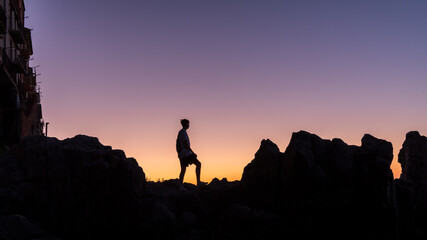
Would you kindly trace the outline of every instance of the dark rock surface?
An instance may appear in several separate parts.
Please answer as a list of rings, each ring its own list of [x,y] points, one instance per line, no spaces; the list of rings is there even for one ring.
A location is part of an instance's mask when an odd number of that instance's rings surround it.
[[[400,218],[399,220],[402,236],[407,239],[427,239],[427,230],[425,226],[427,226],[427,139],[425,136],[421,136],[418,131],[413,131],[406,134],[406,138],[399,153],[398,160],[402,168],[402,173],[399,180],[396,180],[396,190],[399,200],[398,207]]]
[[[427,182],[427,137],[421,135],[416,130],[411,132],[407,133],[405,141],[399,153],[398,160],[402,167],[402,173],[400,179],[402,180],[420,182]]]
[[[259,186],[272,185],[276,185],[281,182],[282,182],[284,173],[283,172],[283,153],[281,153],[277,145],[272,142],[272,141],[268,139],[266,140],[262,140],[259,150],[255,154],[255,159],[246,166],[243,173],[241,181],[244,186],[251,188]]]
[[[255,157],[244,169],[241,180],[242,185],[245,190],[247,202],[252,205],[256,205],[259,207],[266,207],[271,206],[275,208],[280,203],[280,194],[284,179],[284,155],[280,151],[277,145],[268,139],[266,140],[262,140],[259,150],[255,153]]]
[[[359,235],[351,235],[346,239],[374,239],[381,235],[393,240],[396,219],[394,205],[396,200],[392,194],[393,178],[390,167],[393,156],[392,144],[369,135],[365,135],[362,140],[362,146],[349,146],[340,139],[326,140],[307,132],[301,131],[293,134],[286,151],[282,154],[268,140],[262,143],[259,151],[252,162],[245,169],[242,179],[243,186],[249,183],[254,187],[248,189],[252,197],[261,192],[265,194],[255,199],[263,201],[256,206],[266,206],[279,212],[289,220],[287,235],[291,237],[316,238],[321,237],[325,239],[337,238],[349,232],[355,232]],[[254,166],[258,166],[257,171],[250,169]],[[270,200],[264,196],[271,196]]]
[[[11,215],[7,216],[0,216],[0,239],[16,240],[37,239],[46,239],[44,231],[40,227],[33,224],[25,217],[20,215]]]
[[[81,238],[81,236],[90,236],[117,235],[122,236],[133,229],[140,216],[141,205],[139,200],[141,196],[145,182],[145,176],[135,159],[127,158],[122,150],[112,150],[111,147],[104,146],[95,138],[80,135],[73,138],[62,141],[52,138],[37,136],[27,138],[14,148],[7,154],[0,157],[0,199],[1,203],[0,214],[4,216],[20,214],[35,222],[54,235]]]
[[[199,188],[191,184],[185,184],[186,191],[178,191],[178,179],[174,179],[161,182],[148,182],[146,194],[144,200],[145,217],[146,221],[142,224],[140,236],[152,239],[254,239],[265,238],[269,239],[274,238],[280,229],[278,226],[282,219],[276,213],[246,205],[241,186],[240,181],[229,182],[225,179],[222,180],[214,179],[206,186]]]
[[[402,165],[403,173],[400,179],[394,180],[390,169],[393,153],[392,144],[367,134],[362,138],[361,146],[351,146],[339,139],[326,140],[307,132],[301,131],[293,134],[286,151],[281,153],[278,146],[269,140],[263,140],[253,160],[245,167],[241,181],[233,181],[214,179],[206,186],[198,187],[185,183],[186,190],[179,190],[177,178],[160,182],[146,182],[144,172],[134,159],[126,157],[123,152],[101,144],[95,137],[79,136],[61,141],[53,138],[31,137],[26,139],[0,158],[0,239],[274,239],[278,238],[291,239],[427,239],[427,195],[426,172],[422,169],[427,163],[426,138],[415,132],[409,133],[399,155],[399,161]]]

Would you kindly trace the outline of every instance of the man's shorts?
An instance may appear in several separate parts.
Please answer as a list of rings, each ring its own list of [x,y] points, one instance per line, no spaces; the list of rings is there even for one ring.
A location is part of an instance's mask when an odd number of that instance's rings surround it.
[[[198,165],[196,164],[201,163],[198,160],[196,155],[194,154],[193,154],[189,156],[181,159],[180,157],[180,161],[181,167],[186,167],[192,164]]]

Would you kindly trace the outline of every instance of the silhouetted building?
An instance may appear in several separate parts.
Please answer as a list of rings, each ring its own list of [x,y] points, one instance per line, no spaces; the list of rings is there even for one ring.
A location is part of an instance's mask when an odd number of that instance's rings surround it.
[[[37,88],[35,69],[29,67],[29,61],[30,57],[33,53],[32,45],[31,30],[25,27],[24,28],[25,12],[24,0],[0,0],[0,50],[1,54],[0,59],[0,145],[12,145],[16,143],[23,137],[30,135],[41,135],[43,130],[42,115],[40,100],[40,92]]]

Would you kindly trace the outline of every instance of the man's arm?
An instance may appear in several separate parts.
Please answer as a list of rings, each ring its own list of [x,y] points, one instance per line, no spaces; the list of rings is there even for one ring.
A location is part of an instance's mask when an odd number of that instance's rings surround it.
[[[194,154],[197,156],[197,154],[195,154],[193,150],[192,150],[190,146],[189,141],[184,141],[184,147],[189,150]]]

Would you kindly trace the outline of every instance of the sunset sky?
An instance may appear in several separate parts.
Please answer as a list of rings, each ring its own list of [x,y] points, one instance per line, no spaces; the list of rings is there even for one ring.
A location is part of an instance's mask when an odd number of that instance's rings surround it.
[[[395,156],[392,166],[396,178],[400,176],[400,166],[397,162],[397,155],[408,131],[415,130],[427,136],[427,0],[400,1],[388,0],[329,1],[311,0],[118,0],[26,0],[26,26],[32,29],[34,54],[29,66],[36,66],[42,92],[43,119],[49,123],[48,135],[62,139],[82,134],[98,137],[103,144],[124,150],[127,156],[136,158],[150,180],[177,178],[180,170],[175,144],[181,118],[188,118],[192,124],[188,131],[192,146],[202,163],[202,181],[209,181],[215,177],[231,180],[240,179],[244,167],[253,159],[262,139],[270,138],[284,152],[294,131],[306,130],[325,139],[340,138],[349,144],[358,145],[365,132],[392,142]],[[195,182],[194,165],[187,169],[186,181]]]

